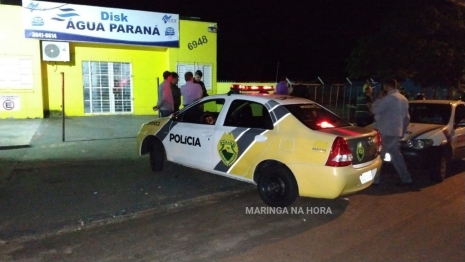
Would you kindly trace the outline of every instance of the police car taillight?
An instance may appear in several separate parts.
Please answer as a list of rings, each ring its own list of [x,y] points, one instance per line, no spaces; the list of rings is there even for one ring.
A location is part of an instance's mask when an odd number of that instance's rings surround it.
[[[382,149],[382,139],[381,134],[378,130],[374,130],[376,131],[376,135],[377,149],[377,153],[380,154]]]
[[[325,166],[340,167],[347,166],[351,165],[353,157],[351,151],[347,142],[344,138],[340,137],[337,137],[334,141],[332,145],[330,153],[328,159]]]

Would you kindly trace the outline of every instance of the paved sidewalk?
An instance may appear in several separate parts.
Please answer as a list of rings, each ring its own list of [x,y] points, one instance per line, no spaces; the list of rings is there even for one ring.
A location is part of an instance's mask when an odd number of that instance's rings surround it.
[[[37,130],[40,126],[44,119],[0,119],[0,150],[18,148],[25,147],[29,146],[33,137]]]
[[[242,190],[256,190],[253,185],[169,163],[165,164],[164,172],[151,173],[148,156],[138,156],[135,136],[143,123],[154,119],[158,116],[96,116],[66,118],[65,127],[65,142],[62,142],[62,118],[49,118],[40,120],[33,135],[31,130],[25,141],[0,150],[0,247],[14,239],[27,239],[76,230],[97,225],[116,222],[152,212],[158,212],[174,206],[179,206],[197,201],[206,201],[219,196],[228,197]],[[20,137],[25,134],[13,131],[30,120],[7,121],[12,124],[7,135]]]

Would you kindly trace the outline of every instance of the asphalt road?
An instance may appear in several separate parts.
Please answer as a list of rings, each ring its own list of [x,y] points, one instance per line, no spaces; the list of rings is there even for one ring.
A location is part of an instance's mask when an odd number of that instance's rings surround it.
[[[105,225],[88,227],[84,226],[77,230],[57,232],[46,237],[32,238],[27,242],[23,237],[0,242],[0,261],[7,261],[465,261],[465,205],[464,191],[465,165],[463,161],[455,165],[453,175],[440,184],[435,184],[417,174],[416,185],[412,189],[394,187],[395,178],[391,172],[385,172],[382,186],[370,188],[357,194],[332,200],[300,198],[293,209],[281,210],[284,214],[263,213],[260,208],[265,206],[253,188],[246,184],[173,165],[168,165],[167,171],[156,175],[151,174],[148,170],[146,158],[121,158],[99,165],[97,159],[93,162],[82,160],[71,165],[72,160],[42,164],[32,162],[27,166],[14,172],[14,179],[18,191],[26,181],[22,181],[23,173],[39,169],[44,177],[64,176],[78,184],[76,188],[85,187],[89,196],[84,196],[80,207],[85,209],[84,202],[96,210],[100,208],[110,213],[121,203],[142,205],[145,196],[154,195],[160,184],[167,191],[163,194],[176,196],[159,202],[156,197],[144,208],[152,211]],[[161,202],[181,203],[180,199],[189,199],[203,195],[208,197],[169,208],[161,208]],[[38,183],[46,189],[37,189],[37,193],[47,190],[39,179],[28,186],[38,188]],[[71,218],[80,209],[69,206],[73,210],[62,217]],[[92,186],[105,185],[95,196]],[[29,195],[31,202],[30,209],[40,201]],[[51,183],[67,185],[70,181]],[[78,176],[86,176],[80,183]],[[9,226],[2,225],[2,233]],[[11,226],[19,222],[10,220]],[[236,194],[227,193],[238,189]],[[61,190],[65,199],[68,194]],[[219,188],[225,189],[219,193]]]

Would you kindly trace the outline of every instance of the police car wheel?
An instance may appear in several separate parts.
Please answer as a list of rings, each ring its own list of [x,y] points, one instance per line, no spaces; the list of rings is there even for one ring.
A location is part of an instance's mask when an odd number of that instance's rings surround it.
[[[158,140],[154,140],[151,145],[150,152],[150,162],[151,168],[153,172],[158,172],[163,170],[163,168],[165,160],[165,150],[163,144]]]
[[[275,165],[266,167],[262,170],[258,182],[258,190],[260,195],[262,199],[267,205],[275,207],[285,207],[291,205],[296,199],[298,195],[298,188],[296,180],[291,171],[287,168],[283,166],[278,166]]]
[[[432,171],[431,175],[431,179],[438,182],[441,182],[446,178],[449,164],[450,161],[448,153],[446,151],[441,154],[439,161],[436,162]]]

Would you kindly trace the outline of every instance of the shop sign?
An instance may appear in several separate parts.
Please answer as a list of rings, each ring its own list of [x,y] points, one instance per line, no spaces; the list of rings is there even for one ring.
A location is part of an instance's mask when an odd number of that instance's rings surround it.
[[[46,40],[54,40],[88,42],[111,43],[134,45],[158,46],[167,47],[179,47],[179,14],[173,14],[131,10],[112,8],[100,7],[38,1],[23,1],[23,25],[25,32],[25,37]]]

